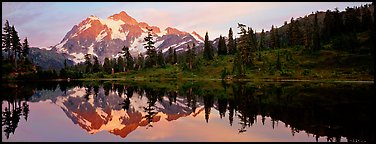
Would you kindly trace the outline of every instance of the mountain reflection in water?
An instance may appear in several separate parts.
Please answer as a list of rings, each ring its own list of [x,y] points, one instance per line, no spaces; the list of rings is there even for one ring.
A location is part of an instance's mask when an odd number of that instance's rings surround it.
[[[238,83],[228,84],[224,82],[190,82],[136,82],[114,81],[84,81],[52,82],[22,83],[2,84],[2,113],[3,141],[7,141],[13,136],[17,137],[17,131],[18,123],[24,119],[25,126],[31,109],[28,104],[49,101],[61,108],[67,117],[75,124],[93,136],[98,133],[105,131],[117,136],[127,139],[129,134],[140,128],[153,129],[155,124],[167,122],[187,120],[187,126],[190,118],[201,119],[208,123],[214,122],[219,120],[226,121],[229,126],[237,129],[233,134],[241,134],[251,130],[254,125],[271,125],[266,128],[274,130],[276,126],[281,125],[289,129],[292,137],[298,133],[303,132],[313,136],[315,140],[324,139],[328,141],[354,141],[375,142],[374,132],[371,128],[372,124],[372,112],[371,107],[374,101],[374,84],[308,83]],[[225,130],[217,131],[212,127],[203,125],[199,127],[215,133],[225,133]],[[278,137],[278,134],[269,134],[271,138]],[[218,112],[218,117],[213,117],[214,112]],[[237,141],[228,137],[227,141]],[[196,128],[190,134],[194,135]],[[266,139],[261,141],[270,141]],[[33,130],[37,134],[37,130]]]

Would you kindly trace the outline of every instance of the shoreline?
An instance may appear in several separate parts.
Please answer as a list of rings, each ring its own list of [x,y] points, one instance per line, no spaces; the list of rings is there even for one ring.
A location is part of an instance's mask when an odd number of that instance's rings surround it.
[[[187,78],[178,78],[180,79],[172,78],[93,78],[84,78],[82,79],[69,79],[71,80],[65,79],[60,79],[40,80],[4,80],[3,78],[3,82],[24,82],[29,81],[27,82],[33,81],[37,82],[50,81],[98,81],[215,81],[236,82],[318,82],[323,83],[321,82],[334,83],[374,83],[374,80],[364,80],[344,79],[345,80],[337,79],[283,79],[279,78],[269,79],[263,78],[265,79],[217,79],[213,78],[209,79]]]

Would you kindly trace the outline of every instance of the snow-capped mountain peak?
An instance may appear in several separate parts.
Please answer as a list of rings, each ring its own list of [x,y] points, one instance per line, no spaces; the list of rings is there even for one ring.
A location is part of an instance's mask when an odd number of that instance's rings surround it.
[[[132,56],[135,56],[146,51],[143,46],[144,38],[147,33],[147,28],[151,28],[154,38],[156,49],[164,52],[171,47],[180,50],[186,48],[186,43],[194,43],[197,45],[204,43],[202,37],[195,32],[189,33],[168,26],[165,30],[161,31],[159,27],[150,25],[145,22],[140,22],[128,15],[125,11],[121,11],[120,13],[112,15],[105,19],[98,18],[97,16],[91,15],[75,26],[65,35],[61,42],[54,46],[58,53],[64,53],[68,55],[68,59],[72,60],[76,63],[83,62],[83,58],[85,54],[92,54],[98,57],[99,61],[102,63],[105,57],[110,58],[117,55],[121,51],[122,47],[126,46],[130,48],[130,52]]]

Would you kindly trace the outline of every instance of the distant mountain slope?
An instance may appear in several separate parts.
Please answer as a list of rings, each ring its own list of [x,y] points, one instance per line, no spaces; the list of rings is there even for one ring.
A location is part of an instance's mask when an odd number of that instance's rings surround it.
[[[58,53],[55,51],[51,50],[41,49],[35,47],[31,47],[33,48],[30,48],[30,53],[28,56],[28,58],[38,65],[42,67],[41,68],[45,70],[48,69],[54,69],[58,70],[64,67],[64,60],[66,59],[64,55],[65,54]],[[73,61],[69,60],[67,60],[67,64],[68,66],[73,65]]]

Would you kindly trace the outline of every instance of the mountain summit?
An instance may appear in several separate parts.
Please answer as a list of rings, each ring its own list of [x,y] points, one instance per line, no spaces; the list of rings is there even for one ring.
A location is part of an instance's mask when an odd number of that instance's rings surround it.
[[[92,15],[73,27],[65,36],[60,43],[54,46],[54,47],[58,53],[63,53],[67,55],[68,59],[72,60],[76,63],[84,62],[84,54],[91,54],[97,56],[102,63],[105,57],[111,58],[119,56],[118,54],[124,46],[129,47],[131,55],[135,57],[140,53],[143,53],[147,50],[143,48],[144,38],[147,34],[147,28],[151,28],[154,38],[156,49],[165,52],[171,47],[179,51],[187,49],[187,44],[195,43],[197,46],[203,43],[202,37],[195,32],[190,33],[179,30],[175,28],[169,27],[161,31],[159,27],[150,25],[144,22],[140,22],[128,15],[125,11],[121,11],[120,13],[110,16],[106,19],[102,19]]]

